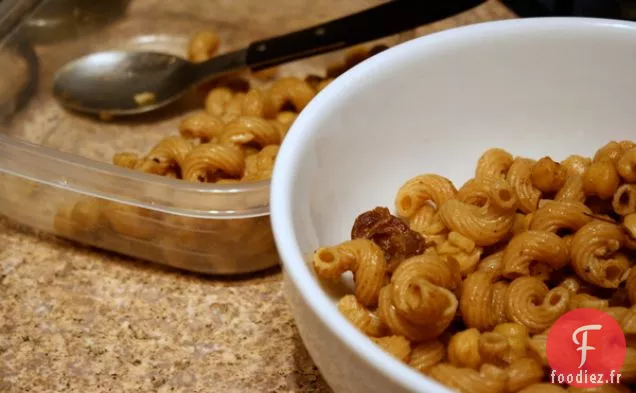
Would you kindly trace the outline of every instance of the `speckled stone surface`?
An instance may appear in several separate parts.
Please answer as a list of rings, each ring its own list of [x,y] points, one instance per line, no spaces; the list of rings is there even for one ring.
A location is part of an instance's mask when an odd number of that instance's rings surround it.
[[[1,219],[0,224],[0,392],[330,392],[302,344],[283,296],[280,270],[276,268],[259,274],[230,279],[197,276],[79,246],[48,236],[38,236],[22,230],[14,223]],[[307,14],[313,20],[335,15],[322,15],[322,1],[275,0],[266,2],[254,0],[240,10],[244,13],[260,13],[264,21],[269,9],[279,2],[289,9],[288,23],[266,23],[279,29],[303,27]],[[492,0],[485,5],[451,19],[418,29],[421,34],[469,23],[511,17],[510,11]],[[342,1],[342,12],[350,12],[371,1]],[[143,12],[152,7],[153,1],[146,0],[143,5],[131,4],[131,12]],[[216,7],[237,10],[236,1],[219,0],[214,3]],[[180,2],[170,2],[178,13]],[[265,23],[253,22],[265,31]]]
[[[274,269],[260,274],[233,279],[211,279],[179,272],[101,252],[78,247],[65,241],[23,233],[5,220],[0,225],[0,392],[155,392],[324,392],[328,391],[300,341],[282,293],[279,269]]]

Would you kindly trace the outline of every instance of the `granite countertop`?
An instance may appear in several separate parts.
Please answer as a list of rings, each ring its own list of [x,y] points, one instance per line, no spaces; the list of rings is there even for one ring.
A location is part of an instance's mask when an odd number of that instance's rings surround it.
[[[275,268],[257,274],[235,278],[206,277],[190,274],[80,246],[46,235],[35,235],[4,219],[0,219],[0,392],[267,392],[330,392],[303,346],[282,292],[280,268]],[[420,34],[481,21],[513,17],[509,11],[495,0],[491,0],[482,6],[451,19],[417,29]]]

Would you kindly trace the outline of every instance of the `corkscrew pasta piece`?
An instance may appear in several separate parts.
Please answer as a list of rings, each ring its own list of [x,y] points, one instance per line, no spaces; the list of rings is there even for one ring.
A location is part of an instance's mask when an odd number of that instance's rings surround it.
[[[636,213],[632,213],[627,215],[623,217],[623,221],[621,225],[621,229],[623,230],[624,234],[624,246],[631,250],[636,250]]]
[[[451,181],[441,176],[433,174],[424,174],[412,178],[402,185],[397,194],[395,203],[397,212],[400,217],[411,218],[423,205],[433,203],[437,209],[449,200],[455,197],[457,191]]]
[[[617,142],[619,143],[619,144],[623,153],[623,154],[628,151],[636,147],[636,143],[632,142],[634,141],[626,140],[622,140]]]
[[[287,78],[282,78],[273,83],[269,90],[269,95],[275,112],[280,111],[286,103],[292,104],[295,110],[299,112],[313,99],[316,93],[305,81],[294,77],[285,77]]]
[[[530,230],[530,225],[534,217],[534,213],[529,213],[525,215],[523,221],[523,227],[524,231],[526,231]]]
[[[180,179],[181,177],[179,170],[179,168],[170,168],[163,176],[167,178],[176,179]]]
[[[464,276],[474,271],[480,259],[483,249],[480,247],[476,247],[475,242],[456,232],[450,232],[446,240],[436,246],[436,252],[445,260],[452,258],[458,263],[461,274]]]
[[[313,74],[308,74],[304,79],[307,84],[312,88],[315,90],[320,82],[324,79],[323,77]]]
[[[632,183],[636,183],[636,148],[632,148],[624,152],[624,153],[617,162],[616,167],[619,174],[626,182]]]
[[[75,204],[64,204],[58,208],[54,217],[53,222],[53,227],[56,234],[62,236],[71,237],[75,237],[77,234],[77,226],[73,220],[71,216],[71,212]]]
[[[271,118],[275,117],[278,111],[268,93],[259,89],[250,89],[245,96],[242,105],[242,115],[266,118]]]
[[[374,46],[368,50],[361,46],[355,47],[350,49],[347,54],[344,62],[332,64],[327,69],[327,79],[332,79],[338,76],[367,58],[375,55],[388,48],[386,45],[381,44]]]
[[[501,393],[506,392],[507,376],[506,371],[492,365],[486,364],[481,367],[479,371],[469,368],[459,368],[447,363],[440,363],[432,368],[429,373],[430,377],[450,388],[456,390],[461,393]]]
[[[368,56],[368,51],[363,45],[359,45],[348,49],[345,55],[345,64],[348,69],[356,65],[365,60]]]
[[[386,333],[387,329],[376,315],[359,302],[354,295],[345,295],[338,303],[338,309],[351,323],[368,336],[377,337],[383,337]]]
[[[496,324],[507,322],[506,309],[507,283],[503,281],[497,281],[499,275],[489,272],[477,271],[468,275],[462,284],[460,300],[460,308],[462,317],[467,327],[485,331],[491,330]]]
[[[103,211],[105,201],[97,198],[87,197],[88,198],[83,198],[76,202],[70,211],[70,215],[69,219],[73,222],[73,224],[83,231],[91,232],[99,230],[102,226],[104,222]]]
[[[231,89],[222,86],[213,88],[207,95],[204,103],[204,107],[206,112],[211,115],[219,118],[225,114],[228,104],[233,100],[234,94]]]
[[[508,152],[499,148],[492,148],[483,153],[479,159],[476,166],[475,176],[476,178],[483,177],[505,178],[506,175],[513,162],[513,156]]]
[[[543,379],[544,375],[544,370],[542,365],[536,360],[530,357],[521,358],[514,361],[506,368],[507,376],[507,392],[517,392],[522,389],[529,386],[540,383]]]
[[[197,63],[205,61],[215,56],[221,43],[218,34],[213,31],[200,31],[193,36],[188,46],[188,60]]]
[[[199,145],[191,150],[186,157],[181,168],[183,179],[195,182],[206,182],[218,175],[219,171],[230,177],[241,177],[243,173],[245,164],[243,152],[239,149],[234,147],[217,144],[208,143]]]
[[[334,63],[327,66],[326,70],[326,74],[327,78],[330,78],[335,79],[347,70],[346,64],[342,63]]]
[[[448,358],[451,364],[457,367],[465,367],[477,369],[482,365],[487,363],[505,367],[506,362],[505,358],[511,351],[510,343],[507,337],[499,333],[491,332],[479,333],[478,329],[472,328],[455,334],[451,339],[448,345]]]
[[[179,126],[179,131],[182,137],[186,139],[198,139],[202,142],[216,141],[223,132],[224,124],[218,117],[202,111],[191,114],[182,120]]]
[[[498,325],[493,329],[493,333],[496,333],[506,337],[509,345],[509,350],[502,355],[502,360],[507,363],[511,363],[516,360],[527,356],[528,349],[529,333],[527,328],[523,325],[515,323],[503,323]]]
[[[250,144],[254,144],[262,148],[269,145],[280,145],[282,139],[278,130],[269,122],[262,118],[250,116],[241,116],[241,117],[227,124],[224,129],[220,139],[222,144],[240,146]]]
[[[479,369],[480,366],[486,363],[504,366],[525,357],[528,337],[527,328],[517,324],[508,323],[498,325],[496,329],[491,332],[480,333],[477,329],[473,328],[456,333],[451,338],[448,345],[448,361],[453,365],[460,368],[464,367],[468,368]]]
[[[578,277],[574,276],[570,276],[566,278],[558,285],[565,288],[571,293],[571,295],[577,294],[582,289],[582,285],[581,281]]]
[[[628,345],[625,356],[625,360],[622,367],[620,371],[621,377],[621,382],[630,384],[632,383],[636,383],[636,349],[632,346]]]
[[[373,337],[370,339],[387,352],[399,360],[404,362],[408,362],[411,351],[411,345],[409,341],[405,338],[401,336],[392,335],[394,336],[382,337],[379,338]]]
[[[543,332],[538,334],[531,336],[528,342],[528,349],[533,358],[540,362],[544,367],[548,367],[549,363],[547,357],[547,342],[548,332]]]
[[[538,383],[528,386],[518,392],[520,393],[567,393],[567,391],[558,385],[553,384],[549,383]]]
[[[371,57],[388,49],[389,49],[389,46],[385,44],[378,44],[371,47],[368,52],[368,57]]]
[[[279,68],[277,67],[272,67],[257,71],[252,71],[251,74],[253,77],[259,80],[265,81],[273,79],[277,76],[279,72]]]
[[[432,340],[428,341],[422,342],[413,347],[410,356],[409,365],[419,371],[426,374],[434,366],[440,363],[444,358],[446,354],[446,350],[444,344],[439,340]]]
[[[493,177],[488,177],[482,176],[482,177],[471,179],[464,184],[457,193],[457,199],[462,202],[481,207],[491,204],[500,209],[505,210],[511,210],[515,208],[516,199],[513,196],[513,190],[505,180]]]
[[[503,265],[503,259],[504,251],[499,251],[484,258],[480,261],[478,265],[476,270],[483,272],[492,273],[494,277],[499,277],[502,275]]]
[[[527,230],[527,228],[525,224],[526,221],[525,216],[526,218],[526,214],[518,213],[519,212],[515,213],[515,217],[513,226],[510,232],[510,235],[513,236],[517,235]]]
[[[268,121],[278,132],[280,136],[281,140],[283,140],[286,136],[291,126],[291,123],[283,123],[275,119],[268,119]]]
[[[258,223],[263,224],[264,228],[269,225],[268,220],[262,220],[258,221],[250,219],[229,219],[231,220],[225,220],[224,228],[225,226],[225,232],[231,234],[231,238],[235,239],[244,236],[240,236],[250,233],[250,229]]]
[[[578,293],[571,296],[568,305],[568,310],[572,310],[582,308],[589,308],[601,310],[606,310],[609,306],[609,301],[586,293]]]
[[[228,228],[225,220],[200,219],[189,217],[168,215],[163,222],[165,233],[167,239],[175,239],[176,243],[187,249],[196,250],[209,244],[209,237],[220,238],[228,232]],[[236,235],[234,232],[230,235]]]
[[[541,191],[534,186],[531,179],[533,167],[535,163],[534,160],[523,158],[516,158],[513,162],[508,171],[506,179],[513,189],[517,198],[518,203],[518,207],[522,212],[527,213],[533,212],[537,209],[541,195]]]
[[[136,168],[140,161],[140,156],[135,153],[125,152],[120,153],[116,153],[113,157],[112,161],[114,165],[119,166],[125,168],[132,169]]]
[[[617,321],[623,332],[626,336],[636,335],[636,308],[618,307],[611,307],[604,310],[604,311]]]
[[[438,256],[431,254],[422,254],[408,259],[398,266],[391,278],[391,283],[381,290],[379,300],[377,313],[380,318],[394,333],[416,342],[429,340],[438,337],[450,324],[455,316],[458,304],[457,299],[452,291],[457,288],[461,280],[458,266],[442,261]]]
[[[436,208],[430,205],[425,204],[412,216],[410,217],[409,222],[410,229],[418,233],[430,244],[440,244],[447,239],[448,230],[439,215]]]
[[[455,333],[451,338],[448,344],[447,356],[449,363],[458,368],[468,368],[477,369],[484,363],[480,351],[480,340],[481,334],[478,329],[472,328]]]
[[[632,267],[632,268],[628,277],[626,281],[626,289],[628,293],[628,296],[630,301],[633,306],[636,306],[636,267]]]
[[[253,256],[264,255],[276,255],[276,247],[269,218],[268,216],[250,219],[246,219],[245,222],[251,224],[247,227],[236,232],[240,235],[240,243],[244,244],[250,244],[248,254]],[[229,238],[231,239],[235,239],[239,236],[233,236],[230,231]]]
[[[505,362],[503,359],[510,350],[510,344],[507,338],[501,334],[494,332],[485,332],[479,336],[479,349],[481,357],[484,363],[492,364],[500,366],[504,366]]]
[[[522,276],[534,275],[532,264],[541,264],[547,267],[548,272],[554,271],[562,268],[567,265],[569,258],[569,251],[565,241],[555,234],[551,232],[543,231],[526,231],[512,238],[505,249],[503,256],[503,268],[502,272],[505,277],[512,279]],[[544,280],[549,277],[539,277]]]
[[[560,202],[550,201],[543,206],[534,213],[530,226],[530,230],[545,231],[556,233],[562,232],[563,230],[575,232],[592,220],[592,212],[585,204],[576,202]]]
[[[236,92],[225,106],[224,112],[222,116],[221,115],[221,120],[226,123],[229,123],[241,117],[243,109],[243,103],[245,99],[246,94],[242,92]]]
[[[131,205],[127,205],[115,202],[104,201],[103,214],[112,230],[119,234],[138,239],[150,239],[154,235],[157,224],[156,212]]]
[[[246,146],[241,146],[241,150],[243,151],[245,157],[248,157],[259,153],[261,150],[260,148],[248,145],[244,145]]]
[[[603,161],[593,162],[583,175],[583,187],[587,196],[597,196],[603,200],[609,199],[613,196],[620,184],[620,178],[613,163],[609,159]]]
[[[480,189],[484,191],[488,199],[484,207],[464,202],[458,199],[452,199],[445,202],[439,209],[440,218],[451,231],[455,231],[472,240],[479,246],[488,246],[496,243],[505,238],[512,229],[515,219],[516,198],[510,186],[503,180],[492,178],[479,178],[472,181],[471,189]],[[465,194],[466,200],[477,201],[481,198],[479,193],[470,191]]]
[[[568,176],[563,186],[556,194],[553,201],[575,202],[584,203],[586,199],[586,195],[583,186],[583,177],[578,175]]]
[[[597,150],[593,158],[593,163],[600,162],[608,162],[614,164],[619,160],[623,153],[623,147],[620,143],[615,141],[611,141],[602,147]]]
[[[459,288],[462,280],[460,274],[458,264],[452,261],[445,261],[435,254],[423,254],[411,257],[404,261],[393,274],[391,284],[396,294],[405,291],[403,295],[408,295],[410,290],[416,289],[410,285],[417,285],[420,280],[424,280],[436,286],[453,291]],[[399,296],[399,303],[403,300],[408,301],[407,297]]]
[[[292,124],[285,124],[273,119],[268,119],[269,123],[277,130],[282,141],[284,139],[291,125]]]
[[[622,216],[625,216],[636,212],[636,185],[628,184],[624,184],[618,188],[614,194],[612,201],[612,205],[614,212]]]
[[[281,123],[286,125],[290,125],[294,122],[298,115],[294,112],[290,111],[280,111],[276,116],[276,120]]]
[[[592,160],[588,158],[578,155],[571,155],[561,162],[562,167],[565,169],[568,177],[582,176],[591,164]]]
[[[356,298],[363,306],[373,306],[377,303],[380,290],[384,284],[387,267],[383,251],[373,242],[366,239],[354,239],[336,246],[319,248],[314,254],[313,265],[317,275],[324,278],[334,280],[339,279],[342,274],[347,271],[353,271]]]
[[[176,167],[182,166],[186,157],[192,149],[192,144],[186,140],[179,136],[170,136],[161,140],[158,144],[154,146],[144,160],[136,168],[147,173],[152,173],[160,175],[164,175]]]
[[[280,148],[280,145],[270,145],[265,147],[257,153],[246,157],[245,160],[245,168],[242,180],[253,181],[271,179],[276,157]]]
[[[522,325],[526,326],[531,333],[538,333],[548,328],[562,315],[567,311],[570,294],[568,290],[562,287],[556,287],[550,290],[544,282],[535,277],[519,277],[512,281],[508,288],[506,303],[506,312],[508,319]]]
[[[623,234],[618,226],[603,221],[595,220],[585,225],[574,235],[571,248],[572,266],[577,275],[586,282],[605,288],[617,288],[625,278],[625,274],[630,267],[630,263],[625,255],[619,251],[624,240]]]
[[[566,180],[567,173],[565,168],[564,168],[558,163],[554,161],[549,157],[544,157],[535,163],[532,169],[531,177],[532,183],[537,189],[544,193],[554,193],[560,190],[563,186]]]
[[[333,82],[334,78],[326,78],[321,81],[320,81],[316,87],[316,92],[320,92],[321,91],[325,88],[332,82]]]

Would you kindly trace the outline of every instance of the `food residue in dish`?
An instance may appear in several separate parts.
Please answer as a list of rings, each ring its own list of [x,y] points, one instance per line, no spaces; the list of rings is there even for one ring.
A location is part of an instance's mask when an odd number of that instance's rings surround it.
[[[146,106],[154,104],[156,101],[156,94],[152,92],[144,92],[136,94],[133,98],[137,105],[141,107],[142,106]]]

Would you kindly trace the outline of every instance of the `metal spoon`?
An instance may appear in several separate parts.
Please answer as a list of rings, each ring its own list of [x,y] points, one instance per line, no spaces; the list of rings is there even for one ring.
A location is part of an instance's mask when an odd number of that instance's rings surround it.
[[[438,1],[416,0],[394,0],[369,9],[296,32],[252,43],[246,48],[216,57],[202,63],[191,63],[179,57],[163,53],[114,51],[95,53],[71,62],[59,70],[54,81],[53,94],[64,107],[82,112],[111,116],[139,114],[163,107],[175,101],[194,86],[209,79],[231,72],[246,68],[258,70],[284,63],[336,50],[410,30],[422,25],[446,18],[479,5],[486,0],[458,0]]]

